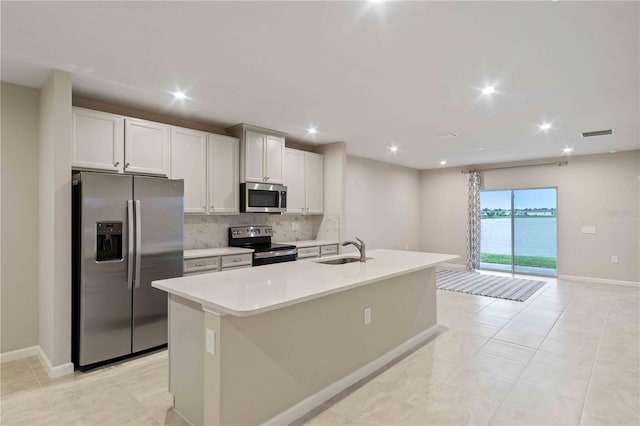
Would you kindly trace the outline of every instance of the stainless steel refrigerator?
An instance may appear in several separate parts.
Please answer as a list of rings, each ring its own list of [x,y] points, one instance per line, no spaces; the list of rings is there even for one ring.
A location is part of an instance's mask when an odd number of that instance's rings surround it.
[[[162,346],[167,344],[167,294],[150,286],[152,280],[183,276],[183,181],[152,177],[86,172],[80,172],[73,175],[73,313],[72,354],[76,368],[87,369],[121,358]]]

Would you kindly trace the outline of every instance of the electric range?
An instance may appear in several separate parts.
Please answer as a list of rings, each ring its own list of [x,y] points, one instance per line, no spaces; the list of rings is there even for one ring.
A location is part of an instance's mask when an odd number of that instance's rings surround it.
[[[297,246],[273,243],[272,244],[271,239],[273,233],[272,226],[259,226],[252,226],[230,227],[228,232],[229,240],[228,245],[232,247],[240,247],[254,250],[252,261],[252,265],[256,266],[297,260]]]

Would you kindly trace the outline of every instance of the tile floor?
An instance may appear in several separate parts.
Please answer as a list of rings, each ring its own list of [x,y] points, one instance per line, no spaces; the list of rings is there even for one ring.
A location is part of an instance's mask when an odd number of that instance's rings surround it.
[[[437,337],[322,405],[294,423],[298,425],[452,425],[475,424],[510,425],[640,425],[640,290],[635,288],[577,283],[547,279],[548,283],[526,302],[515,302],[438,290],[438,314],[441,331]],[[171,397],[167,391],[167,355],[165,351],[84,374],[49,380],[36,357],[2,364],[0,421],[2,425],[98,424],[119,425],[179,425],[184,423],[171,409]]]

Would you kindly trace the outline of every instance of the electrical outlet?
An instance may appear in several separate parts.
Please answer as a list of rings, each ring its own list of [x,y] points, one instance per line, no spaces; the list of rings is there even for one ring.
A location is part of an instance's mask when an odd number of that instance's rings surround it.
[[[215,331],[210,329],[206,329],[206,351],[211,354],[215,356]]]
[[[611,263],[616,264],[618,263],[618,256],[614,255],[612,255],[611,258]]]
[[[367,307],[365,308],[364,309],[364,325],[367,325],[371,323],[372,318],[371,316],[372,312],[371,307]]]

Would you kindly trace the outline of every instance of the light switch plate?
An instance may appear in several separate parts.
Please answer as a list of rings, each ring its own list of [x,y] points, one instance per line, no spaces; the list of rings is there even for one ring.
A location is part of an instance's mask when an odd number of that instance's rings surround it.
[[[364,325],[367,325],[371,323],[371,307],[368,307],[364,308]]]
[[[211,354],[215,356],[215,331],[210,329],[206,329],[206,351]]]
[[[581,233],[584,234],[596,234],[596,227],[594,226],[582,226],[581,229]]]

